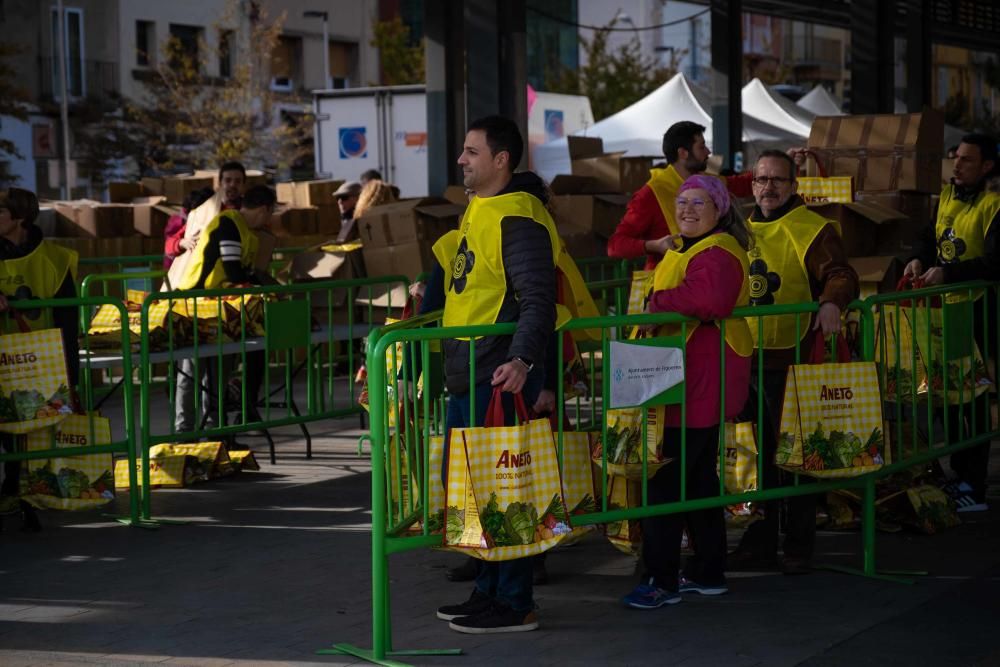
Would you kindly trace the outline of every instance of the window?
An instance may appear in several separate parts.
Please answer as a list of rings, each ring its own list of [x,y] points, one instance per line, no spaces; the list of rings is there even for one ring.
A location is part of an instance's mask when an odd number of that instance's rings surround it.
[[[63,43],[66,60],[66,89],[69,96],[77,98],[84,96],[86,88],[84,63],[83,10],[76,8],[64,8]],[[51,45],[53,78],[53,96],[58,99],[61,94],[61,84],[59,66],[59,27],[58,10],[54,7],[51,11]]]
[[[175,24],[169,26],[171,41],[170,66],[176,70],[188,63],[196,69],[200,71],[199,45],[201,38],[201,28],[197,26],[191,26]]]
[[[136,21],[136,65],[144,67],[148,67],[154,64],[154,54],[155,44],[154,23],[150,21]]]
[[[280,35],[271,53],[271,72],[272,80],[280,80],[282,84],[281,90],[291,90],[302,81],[302,38]]]
[[[232,75],[232,60],[234,45],[234,33],[230,30],[221,30],[219,34],[219,43],[218,47],[219,63],[219,76],[223,78],[230,78]]]

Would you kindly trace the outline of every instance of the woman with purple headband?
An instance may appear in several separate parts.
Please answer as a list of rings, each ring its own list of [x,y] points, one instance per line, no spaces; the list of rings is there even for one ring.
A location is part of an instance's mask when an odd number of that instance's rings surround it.
[[[671,312],[687,316],[685,352],[685,468],[686,500],[719,495],[718,464],[722,381],[720,377],[720,321],[725,319],[725,419],[735,418],[747,399],[753,341],[744,318],[729,319],[734,308],[749,305],[748,252],[754,242],[746,221],[733,209],[728,192],[717,178],[694,174],[679,187],[675,213],[680,233],[671,237],[672,247],[656,267],[647,310],[652,313]],[[726,537],[723,507],[659,516],[642,520],[644,575],[638,586],[622,600],[628,607],[650,609],[681,602],[681,592],[715,596],[729,592],[725,581]],[[648,484],[649,505],[680,501],[681,405],[670,405],[665,412],[664,456],[675,460],[659,470]],[[679,576],[682,529],[686,521],[695,553]],[[659,326],[657,335],[681,335],[680,324]]]

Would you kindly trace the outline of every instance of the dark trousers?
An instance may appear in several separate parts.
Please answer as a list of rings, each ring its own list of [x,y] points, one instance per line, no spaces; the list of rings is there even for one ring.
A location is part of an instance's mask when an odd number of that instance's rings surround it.
[[[987,392],[964,405],[947,407],[947,414],[950,442],[956,442],[989,432],[992,424],[990,412],[990,394]],[[978,502],[985,502],[991,443],[987,442],[956,452],[950,456],[950,466],[960,479],[968,483],[972,488],[972,494]],[[973,402],[975,406],[975,419],[973,419]]]
[[[712,585],[724,582],[724,571],[727,547],[724,511],[722,506],[690,512],[669,514],[642,519],[643,559],[647,575],[654,578],[657,586],[672,591],[677,591],[682,533],[686,521],[692,543],[695,547],[696,557],[686,568],[685,576],[703,585]],[[712,427],[686,429],[686,456],[685,461],[686,499],[694,499],[719,496],[719,480],[717,472],[719,437],[719,425]],[[664,431],[664,455],[675,460],[660,469],[648,483],[648,505],[680,501],[681,468],[680,463],[681,428],[668,428]]]
[[[777,555],[780,527],[780,512],[783,502],[786,509],[785,536],[783,550],[786,557],[809,559],[813,553],[815,543],[817,495],[803,495],[781,500],[766,501],[764,505],[764,518],[751,524],[740,541],[739,549],[765,559],[773,558]],[[763,423],[758,424],[758,434],[764,459],[763,472],[763,489],[774,488],[780,484],[789,485],[794,483],[793,475],[778,468],[774,463],[787,373],[787,369],[765,369],[763,373]],[[752,421],[757,421],[757,378],[753,377],[748,404],[740,418]],[[800,483],[811,483],[811,478],[800,476]]]
[[[20,496],[20,477],[22,465],[22,461],[4,461],[4,478],[0,490],[0,496],[7,497],[16,497]],[[0,449],[8,453],[16,453],[16,445],[15,436],[4,433],[0,435]]]

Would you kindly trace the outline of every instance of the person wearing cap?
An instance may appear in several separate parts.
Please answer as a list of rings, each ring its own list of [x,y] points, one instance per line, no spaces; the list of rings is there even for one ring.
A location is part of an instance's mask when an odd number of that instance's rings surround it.
[[[341,229],[340,236],[346,238],[353,235],[354,217],[355,210],[362,188],[361,182],[353,181],[347,181],[342,184],[334,193],[333,195],[337,202],[341,218]],[[344,229],[349,230],[345,233]]]
[[[681,474],[685,474],[687,500],[719,495],[718,448],[720,429],[720,395],[724,388],[725,415],[728,420],[740,412],[747,398],[753,342],[745,318],[729,319],[735,308],[749,305],[749,251],[754,243],[747,222],[735,211],[723,182],[711,176],[696,175],[688,177],[679,187],[674,206],[679,233],[670,236],[666,253],[655,269],[647,311],[653,313],[677,313],[693,319],[686,324],[685,363],[686,413],[682,421],[681,405],[667,406],[664,418],[664,455],[676,461],[658,470],[648,483],[648,505],[681,501]],[[720,595],[728,591],[724,573],[726,561],[726,530],[722,506],[709,509],[651,517],[642,520],[644,574],[638,586],[622,600],[626,606],[639,609],[652,609],[681,602],[681,593]],[[679,576],[681,537],[686,522],[696,553]],[[725,320],[725,378],[720,377],[721,320]],[[657,326],[657,335],[682,335],[680,324]],[[682,425],[685,444],[684,471],[680,468]]]

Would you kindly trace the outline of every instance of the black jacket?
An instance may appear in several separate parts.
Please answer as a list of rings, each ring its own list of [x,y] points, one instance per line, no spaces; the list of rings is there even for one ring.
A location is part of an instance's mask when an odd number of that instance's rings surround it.
[[[476,341],[476,384],[489,381],[496,368],[514,357],[520,357],[543,367],[545,363],[547,347],[555,327],[556,273],[552,258],[553,250],[547,230],[535,221],[519,217],[505,217],[501,222],[502,251],[506,275],[507,291],[496,320],[497,323],[516,322],[517,328],[513,336],[485,337]],[[451,394],[468,394],[470,371],[468,341],[446,340],[441,343],[445,359],[445,383]],[[530,171],[514,174],[508,186],[498,194],[524,192],[537,198],[544,204],[547,200],[544,184],[540,178]]]
[[[79,375],[79,313],[76,307],[52,308],[52,324],[61,330],[69,380],[72,386],[77,386]],[[24,257],[34,251],[44,239],[41,229],[33,224],[26,226],[27,236],[23,243],[16,245],[5,239],[0,238],[0,261]],[[76,298],[77,292],[72,273],[68,272],[63,282],[52,298]],[[32,299],[39,297],[28,295],[19,298],[16,294],[8,297],[8,301],[17,302],[22,298]]]

